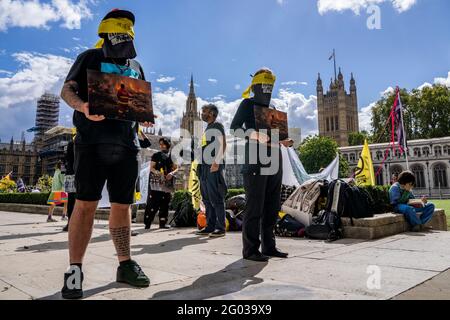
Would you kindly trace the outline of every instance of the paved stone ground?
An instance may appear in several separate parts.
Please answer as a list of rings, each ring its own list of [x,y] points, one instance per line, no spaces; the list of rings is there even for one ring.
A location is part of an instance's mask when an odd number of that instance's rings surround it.
[[[193,229],[181,229],[144,231],[142,225],[133,225],[133,229],[141,233],[132,239],[132,254],[152,280],[151,287],[144,289],[137,289],[114,282],[117,264],[113,245],[110,240],[106,221],[96,221],[94,232],[83,267],[85,275],[84,287],[86,299],[340,299],[408,299],[423,298],[450,299],[450,232],[408,233],[374,241],[346,239],[332,243],[302,239],[278,238],[278,246],[290,253],[290,259],[271,259],[267,264],[241,260],[241,233],[228,233],[225,238],[213,239],[196,236]],[[45,224],[46,216],[4,212],[0,212],[0,299],[60,299],[59,291],[62,287],[63,273],[67,267],[68,254],[67,245],[67,234],[60,231],[64,223]],[[377,266],[381,274],[380,288],[368,288],[368,266]]]

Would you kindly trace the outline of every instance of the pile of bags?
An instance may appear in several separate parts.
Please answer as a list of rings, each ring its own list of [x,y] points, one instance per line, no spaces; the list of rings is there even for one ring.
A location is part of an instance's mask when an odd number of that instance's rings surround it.
[[[294,191],[283,204],[282,211],[290,216],[301,225],[290,222],[289,229],[299,228],[297,234],[304,234],[307,238],[331,241],[339,240],[343,237],[341,217],[350,217],[353,225],[353,219],[372,217],[374,214],[372,197],[362,188],[356,186],[352,180],[334,180],[328,183],[326,180],[318,180],[312,179],[307,181]]]

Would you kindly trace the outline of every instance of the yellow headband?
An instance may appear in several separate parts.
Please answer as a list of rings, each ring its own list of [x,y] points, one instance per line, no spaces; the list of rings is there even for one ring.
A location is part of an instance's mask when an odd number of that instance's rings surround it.
[[[126,18],[108,18],[110,19],[103,20],[100,24],[98,30],[98,35],[112,33],[122,33],[127,34],[134,39],[135,35],[134,31],[133,22]],[[102,48],[104,43],[104,39],[102,38],[95,44],[95,48]]]
[[[253,77],[252,83],[251,84],[244,92],[242,96],[245,99],[250,98],[250,94],[252,90],[253,85],[260,84],[265,84],[274,85],[275,81],[276,81],[276,77],[273,73],[263,72]]]

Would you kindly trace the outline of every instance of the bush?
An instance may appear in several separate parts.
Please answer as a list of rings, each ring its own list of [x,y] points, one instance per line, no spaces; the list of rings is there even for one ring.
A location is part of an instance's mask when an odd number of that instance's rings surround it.
[[[42,205],[46,205],[50,193],[45,192],[43,193],[6,193],[0,194],[0,203],[12,203],[27,204]]]
[[[242,188],[238,189],[228,189],[228,192],[226,196],[226,200],[227,200],[232,197],[242,194],[245,194],[245,190]]]
[[[172,199],[169,205],[169,209],[172,210],[176,210],[176,209],[181,202],[187,198],[191,198],[192,196],[190,192],[186,190],[178,190],[180,191],[176,191],[172,196]]]
[[[390,186],[364,186],[363,189],[367,191],[370,195],[373,201],[373,209],[375,214],[378,214],[390,212],[394,211],[390,203],[389,194],[389,190]]]
[[[5,178],[4,178],[0,180],[0,193],[8,193],[15,192],[16,190],[16,183],[12,180]]]
[[[48,175],[42,175],[38,180],[37,184],[37,188],[43,192],[50,192],[52,188],[52,177],[51,177]]]

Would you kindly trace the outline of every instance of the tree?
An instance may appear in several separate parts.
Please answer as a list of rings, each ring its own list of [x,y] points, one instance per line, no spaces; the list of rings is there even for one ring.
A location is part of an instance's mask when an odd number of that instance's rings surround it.
[[[300,154],[299,157],[305,169],[309,173],[318,173],[322,168],[326,168],[335,158],[339,152],[337,142],[331,138],[320,136],[312,136],[306,138],[300,146],[298,150]],[[349,167],[347,161],[340,155],[339,176],[342,177],[348,177],[348,169]]]
[[[368,132],[366,131],[363,131],[359,132],[352,132],[349,134],[348,143],[349,141],[349,146],[356,146],[363,145],[366,139],[368,140],[368,143],[371,143],[371,137],[370,137]]]
[[[403,116],[407,140],[437,138],[450,135],[450,89],[442,85],[434,85],[420,89],[414,89],[410,93],[405,89],[400,89],[400,94],[404,110]],[[382,97],[375,105],[372,110],[373,143],[384,142],[389,142],[391,139],[391,123],[388,121],[395,97],[395,92],[391,92]]]

